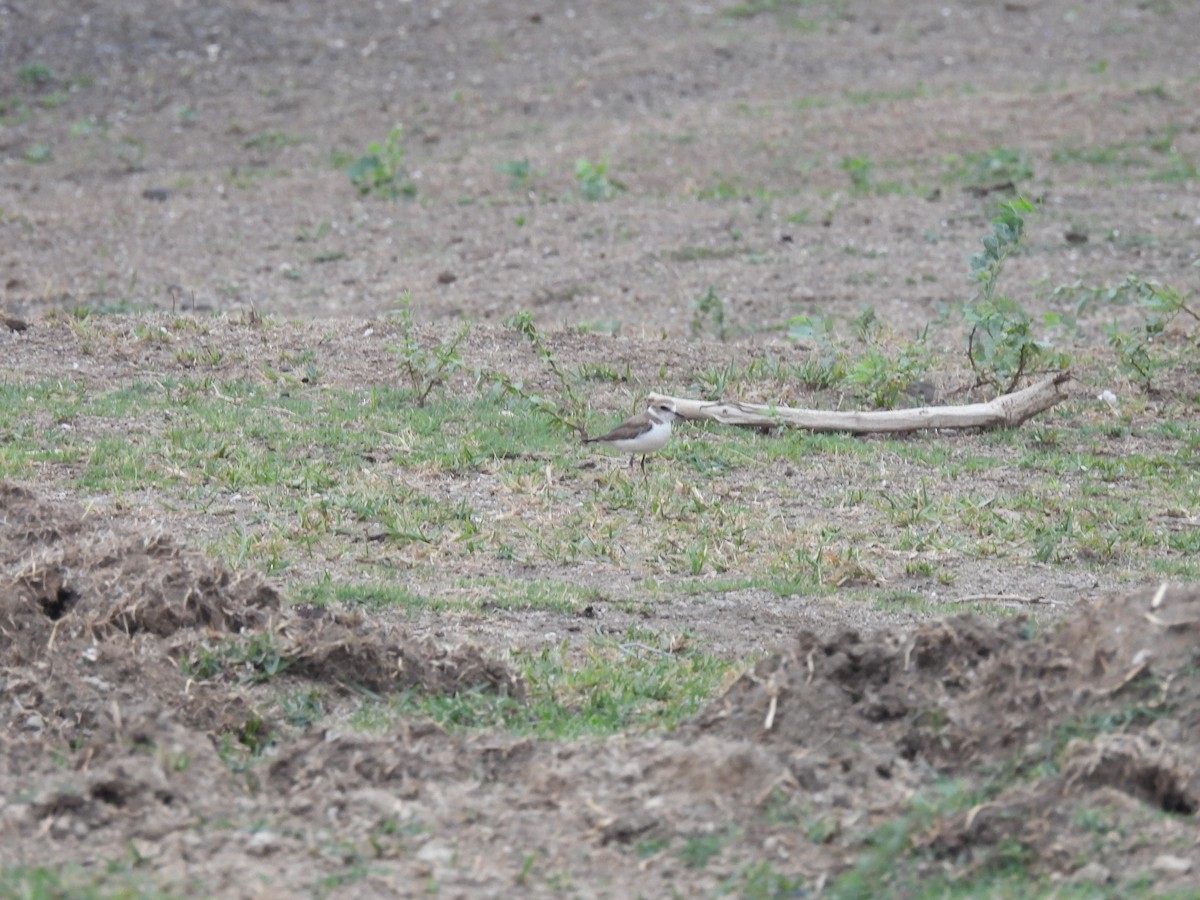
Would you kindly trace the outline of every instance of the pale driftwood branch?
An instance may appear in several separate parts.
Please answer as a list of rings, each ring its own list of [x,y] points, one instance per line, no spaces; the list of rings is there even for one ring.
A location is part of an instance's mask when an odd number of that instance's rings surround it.
[[[998,397],[988,402],[957,406],[928,407],[874,412],[842,412],[800,409],[783,406],[719,401],[714,402],[650,394],[650,402],[665,399],[674,401],[678,414],[688,419],[706,419],[723,424],[757,427],[787,426],[820,432],[877,433],[905,432],[923,429],[992,428],[1018,426],[1031,417],[1052,407],[1068,397],[1065,388],[1071,374],[1064,371],[1022,390]]]
[[[1030,604],[1043,604],[1054,605],[1054,601],[1050,601],[1040,597],[1006,594],[984,594],[965,595],[946,602],[956,604],[985,603]]]

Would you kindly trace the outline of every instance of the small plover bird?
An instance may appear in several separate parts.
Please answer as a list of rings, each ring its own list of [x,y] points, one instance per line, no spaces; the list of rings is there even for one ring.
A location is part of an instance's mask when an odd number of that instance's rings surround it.
[[[630,467],[638,453],[642,455],[641,467],[644,474],[646,456],[659,450],[666,444],[672,434],[672,423],[678,416],[674,402],[670,400],[660,400],[652,404],[643,412],[628,419],[606,434],[591,438],[584,437],[583,443],[600,443],[622,452],[631,453]]]

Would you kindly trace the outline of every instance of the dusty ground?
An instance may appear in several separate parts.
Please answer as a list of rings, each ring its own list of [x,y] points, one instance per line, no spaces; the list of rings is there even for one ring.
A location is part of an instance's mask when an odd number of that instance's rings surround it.
[[[101,4],[0,2],[0,307],[31,327],[0,335],[5,381],[72,376],[99,390],[179,369],[174,349],[137,337],[148,310],[214,312],[224,378],[257,375],[260,360],[311,351],[330,384],[362,383],[394,371],[382,318],[405,292],[431,334],[463,317],[476,324],[465,354],[515,377],[537,375],[526,347],[497,321],[528,308],[564,358],[628,365],[634,381],[597,390],[596,405],[622,411],[640,387],[683,391],[699,371],[807,351],[782,338],[789,317],[822,312],[843,321],[871,305],[896,333],[910,337],[969,291],[965,272],[1006,172],[974,171],[971,155],[1019,148],[1030,166],[1016,186],[1041,202],[1026,252],[1010,261],[1005,288],[1040,312],[1071,310],[1054,285],[1113,283],[1132,271],[1193,294],[1200,288],[1196,36],[1200,11],[1185,3],[799,3],[719,4],[338,3],[160,4],[123,0]],[[383,622],[290,607],[286,585],[231,571],[193,551],[243,511],[167,508],[153,497],[74,497],[51,477],[45,486],[2,486],[3,850],[6,865],[72,860],[92,872],[117,859],[177,893],[378,895],[438,888],[448,896],[751,893],[753,865],[816,889],[859,859],[868,826],[895,817],[914,793],[953,783],[980,798],[969,814],[917,823],[934,875],[978,871],[1017,845],[1030,871],[1047,878],[1187,887],[1196,879],[1196,595],[1177,589],[1151,609],[1152,588],[1118,598],[1109,589],[1147,580],[1137,567],[1037,566],[982,560],[956,571],[956,591],[1035,595],[1069,618],[1062,630],[961,619],[931,622],[836,597],[811,607],[752,592],[656,608],[651,627],[687,629],[731,657],[777,650],[679,733],[563,746],[503,737],[454,737],[420,722],[381,738],[330,725],[279,745],[267,769],[234,772],[219,756],[222,736],[252,739],[266,688],[234,679],[187,679],[178,663],[221,634],[275,632],[304,662],[284,677],[352,702],[348,681],[384,693],[412,685],[434,693],[476,685],[521,695],[502,654],[572,626],[559,617],[502,611],[478,621]],[[401,123],[407,200],[357,195],[342,168]],[[45,314],[82,306],[126,311],[95,345]],[[604,161],[625,190],[605,203],[579,199],[576,160]],[[579,573],[628,598],[644,573],[636,566]],[[693,306],[711,285],[723,301],[725,338]],[[833,496],[839,476],[827,461],[804,474],[818,500]],[[678,849],[716,836],[721,850],[707,866],[687,866]],[[1080,318],[1081,347],[1124,310],[1091,310]],[[869,160],[871,189],[854,190],[844,160]],[[266,332],[244,325],[249,310],[298,322]],[[1021,777],[989,792],[988,767],[1015,766]],[[489,472],[445,490],[487,492]],[[905,479],[904,461],[884,460],[890,479]],[[881,574],[908,589],[897,562]],[[1129,727],[1099,734],[1105,716]],[[1196,395],[1186,376],[1173,396]]]
[[[497,736],[457,737],[419,720],[378,737],[326,722],[317,730],[290,728],[276,698],[281,679],[261,684],[235,673],[194,678],[181,668],[222,636],[271,636],[293,663],[282,679],[300,689],[319,686],[331,708],[352,703],[361,691],[494,689],[519,699],[525,687],[504,666],[469,646],[450,651],[362,617],[290,607],[258,576],[233,574],[163,535],[85,515],[84,509],[4,485],[0,550],[13,561],[2,600],[4,859],[10,864],[73,860],[87,873],[118,860],[176,894],[278,896],[295,891],[358,896],[436,891],[456,896],[494,896],[512,892],[601,896],[732,893],[775,897],[790,884],[821,885],[864,853],[861,836],[904,809],[917,791],[955,791],[979,800],[961,813],[916,818],[910,841],[930,851],[928,867],[892,884],[894,893],[915,892],[918,880],[1016,863],[1042,878],[1124,886],[1150,875],[1158,891],[1195,884],[1194,817],[1199,801],[1195,632],[1200,622],[1200,594],[1179,591],[1106,598],[1080,606],[1064,628],[1040,633],[1026,618],[995,625],[968,616],[932,621],[908,633],[844,631],[830,638],[802,630],[746,674],[718,701],[673,734],[565,744]],[[243,771],[221,760],[222,740],[246,743],[269,729],[282,736],[266,763]],[[704,848],[711,840],[716,861],[700,866],[679,847]]]

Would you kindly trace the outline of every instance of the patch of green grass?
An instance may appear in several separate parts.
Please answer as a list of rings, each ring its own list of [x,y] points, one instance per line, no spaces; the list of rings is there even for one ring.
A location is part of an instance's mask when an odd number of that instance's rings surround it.
[[[176,887],[156,881],[149,872],[137,869],[140,859],[131,847],[130,858],[109,860],[100,864],[94,864],[85,869],[72,862],[38,866],[6,866],[0,869],[0,897],[25,898],[32,900],[55,900],[69,898],[73,900],[157,900],[180,896]]]
[[[505,397],[437,395],[423,407],[414,405],[414,390],[384,386],[350,392],[320,389],[293,382],[282,392],[269,381],[220,381],[210,376],[136,383],[97,393],[71,381],[0,385],[0,430],[7,438],[0,453],[0,475],[25,475],[37,468],[88,490],[120,496],[153,487],[191,502],[209,502],[226,493],[253,494],[271,525],[265,529],[246,519],[221,539],[225,554],[241,563],[260,559],[278,567],[293,553],[307,551],[349,525],[375,532],[384,551],[415,543],[450,543],[469,552],[488,544],[492,536],[469,505],[378,483],[361,461],[367,454],[430,473],[469,471],[524,452],[566,451],[562,437],[529,410],[515,416]],[[513,475],[538,468],[535,462],[516,461]],[[136,415],[139,426],[130,430],[125,420]]]
[[[983,152],[967,154],[960,158],[951,159],[946,177],[947,181],[964,185],[968,187],[989,188],[1003,184],[1011,184],[1015,191],[1021,184],[1032,180],[1034,173],[1029,157],[1024,151],[1003,147],[996,147]]]
[[[188,676],[203,680],[221,676],[231,676],[240,681],[251,682],[265,681],[281,675],[292,662],[281,650],[272,632],[266,631],[227,638],[214,644],[201,641],[180,663],[181,668]]]
[[[711,578],[700,581],[671,581],[656,583],[655,588],[660,591],[690,595],[715,595],[750,590],[763,590],[785,598],[789,597],[819,595],[822,591],[808,579],[789,578],[776,575],[757,575]]]
[[[324,702],[321,688],[313,687],[289,692],[276,699],[284,719],[288,725],[301,730],[305,730],[320,722],[325,716]]]
[[[1150,180],[1170,182],[1195,180],[1198,176],[1195,161],[1179,152],[1176,145],[1179,127],[1172,124],[1159,131],[1150,132],[1143,139],[1101,144],[1072,142],[1062,145],[1051,154],[1051,162],[1058,164],[1080,164],[1110,170],[1109,182],[1130,181],[1135,171],[1140,178],[1148,171]]]
[[[1041,425],[971,434],[864,438],[781,429],[769,434],[698,422],[682,423],[671,443],[649,461],[645,476],[622,457],[577,445],[576,424],[595,432],[639,407],[648,388],[713,397],[786,398],[789,405],[829,409],[879,381],[852,382],[846,373],[871,349],[880,356],[901,351],[885,326],[864,313],[848,324],[855,330],[816,380],[812,366],[835,341],[819,320],[801,348],[695,372],[692,387],[640,384],[602,365],[552,366],[557,340],[515,320],[543,373],[521,384],[494,372],[467,373],[452,355],[443,376],[432,351],[440,336],[411,325],[411,354],[402,322],[390,335],[396,359],[373,385],[336,387],[321,348],[301,346],[260,359],[250,377],[226,377],[228,350],[214,357],[206,318],[140,315],[124,321],[82,310],[47,320],[87,353],[125,341],[153,344],[165,361],[163,369],[101,390],[71,379],[0,383],[0,476],[42,481],[114,502],[153,495],[169,508],[214,515],[207,548],[232,565],[286,574],[303,600],[415,612],[545,611],[575,616],[602,597],[584,588],[475,581],[435,591],[416,588],[431,570],[469,558],[556,566],[582,563],[636,570],[645,577],[636,593],[602,598],[632,611],[666,594],[712,597],[745,589],[817,599],[840,589],[869,604],[919,606],[920,600],[886,593],[896,577],[952,584],[965,560],[1033,561],[1123,573],[1133,564],[1167,575],[1193,576],[1200,534],[1170,521],[1190,518],[1200,501],[1200,431],[1187,415],[1185,398],[1164,397],[1156,416],[1140,397],[1122,398],[1122,416],[1097,415],[1091,387],[1040,418]],[[1181,345],[1159,378],[1197,362],[1194,350]],[[1104,384],[1117,369],[1110,352],[1085,378]],[[623,396],[600,409],[590,401],[596,383]],[[483,492],[448,491],[468,480]],[[404,375],[408,359],[418,368],[415,380]],[[305,587],[326,568],[327,582]]]
[[[33,112],[29,104],[19,98],[11,97],[5,98],[0,96],[0,125],[14,126],[29,120],[32,116]]]
[[[1170,705],[1160,701],[1168,695],[1163,680],[1152,674],[1146,674],[1131,681],[1121,690],[1121,695],[1135,700],[1140,697],[1144,702],[1135,702],[1114,708],[1099,708],[1067,719],[1057,726],[1052,734],[1039,749],[1031,749],[1030,753],[1056,762],[1071,741],[1079,739],[1091,740],[1099,735],[1120,732],[1133,728],[1142,728],[1173,714]]]
[[[697,834],[687,837],[682,847],[677,850],[677,855],[688,869],[704,869],[711,860],[720,854],[725,844],[731,839],[732,835],[724,831],[704,834]]]
[[[48,84],[56,80],[55,72],[47,63],[40,61],[35,61],[18,67],[18,79],[27,85],[40,86]]]
[[[528,686],[528,697],[522,702],[478,689],[454,695],[427,696],[411,690],[385,704],[366,702],[354,719],[358,728],[387,727],[399,717],[423,714],[450,730],[499,730],[557,740],[564,740],[654,729],[670,729],[697,712],[723,682],[732,664],[692,648],[688,642],[633,629],[620,636],[597,636],[579,653],[571,653],[565,644],[534,651],[513,651],[513,661]]]
[[[53,154],[52,146],[48,143],[44,142],[40,142],[30,146],[26,151],[24,155],[25,161],[34,164],[42,164],[51,161]]]
[[[1108,145],[1082,145],[1068,144],[1053,151],[1050,158],[1053,164],[1067,164],[1074,163],[1107,168],[1121,168],[1144,167],[1148,165],[1147,160],[1132,152],[1129,144],[1121,143]]]
[[[770,459],[785,460],[802,463],[816,459],[833,460],[848,457],[860,459],[878,457],[878,448],[858,438],[838,433],[822,432],[809,433],[799,432],[785,432],[779,441],[766,442],[763,448]]]
[[[635,845],[635,850],[638,856],[643,859],[647,859],[655,856],[663,852],[670,846],[671,840],[669,836],[655,836],[639,842]]]
[[[667,255],[670,260],[677,262],[687,262],[728,259],[746,253],[746,248],[734,245],[727,245],[719,247],[686,246],[670,251]]]
[[[695,197],[700,200],[714,200],[721,201],[736,200],[746,195],[747,192],[739,188],[735,182],[724,178],[718,178],[711,186],[698,189]]]
[[[1200,581],[1200,557],[1193,554],[1183,558],[1155,559],[1150,560],[1149,565],[1150,570],[1160,576],[1172,578],[1181,581]]]
[[[529,159],[520,159],[507,162],[497,166],[497,172],[508,176],[510,180],[509,186],[512,191],[524,192],[528,190],[531,177],[535,174]]]
[[[402,584],[392,581],[357,584],[336,583],[328,580],[319,583],[299,586],[294,593],[298,601],[323,606],[335,604],[346,607],[367,609],[371,611],[398,610],[413,612],[424,610],[445,610],[461,608],[461,603],[424,597],[414,593]]]
[[[726,341],[729,334],[725,319],[725,301],[713,285],[708,285],[706,291],[695,299],[692,304],[693,312],[691,331],[693,338],[699,338],[707,332],[721,342]]]
[[[292,135],[280,130],[274,130],[261,132],[243,141],[243,148],[267,152],[276,152],[288,146],[304,143],[306,139]]]
[[[853,866],[826,885],[825,894],[837,898],[855,898],[881,896],[941,896],[929,893],[910,893],[915,886],[907,870],[913,837],[928,828],[937,816],[945,816],[974,804],[978,799],[957,782],[947,781],[937,785],[911,800],[907,813],[873,828],[862,841],[862,850]]]
[[[586,362],[582,363],[576,370],[576,374],[579,380],[584,381],[631,384],[634,380],[630,364],[627,360],[623,370],[618,370],[607,364]]]
[[[802,876],[793,876],[779,872],[771,862],[765,861],[741,865],[735,874],[725,879],[716,893],[717,896],[733,896],[747,900],[776,900],[780,898],[805,896],[806,879]]]
[[[604,599],[603,593],[595,588],[570,583],[543,580],[527,581],[490,577],[481,577],[459,582],[459,587],[480,598],[477,604],[481,610],[498,609],[525,611],[540,610],[570,615],[579,614],[591,605]]]
[[[428,597],[415,593],[406,586],[391,580],[356,584],[338,583],[328,580],[297,587],[295,597],[298,601],[324,606],[333,604],[370,610],[439,611],[491,610],[496,609],[523,611],[541,610],[569,615],[580,614],[591,604],[603,599],[603,594],[598,590],[569,583],[540,580],[526,581],[489,577],[462,580],[443,597]]]
[[[873,604],[873,608],[880,611],[893,612],[897,611],[912,612],[927,614],[935,612],[935,605],[922,595],[909,592],[892,591],[878,597]]]
[[[112,435],[98,438],[91,446],[88,460],[79,480],[79,485],[91,491],[104,490],[122,493],[132,488],[161,487],[177,483],[176,476],[160,467],[152,457],[146,453],[146,442],[136,435]]]
[[[1153,181],[1160,182],[1175,183],[1193,181],[1200,177],[1200,171],[1194,161],[1179,154],[1172,154],[1167,165],[1155,172],[1151,177]]]

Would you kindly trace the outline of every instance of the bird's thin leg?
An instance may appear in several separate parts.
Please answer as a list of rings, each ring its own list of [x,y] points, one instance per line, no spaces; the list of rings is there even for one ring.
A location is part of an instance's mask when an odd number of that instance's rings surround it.
[[[629,465],[630,469],[631,468],[633,467],[636,456],[636,454],[631,454]]]
[[[644,475],[646,470],[645,468],[646,456],[643,453],[641,461],[641,469]]]

